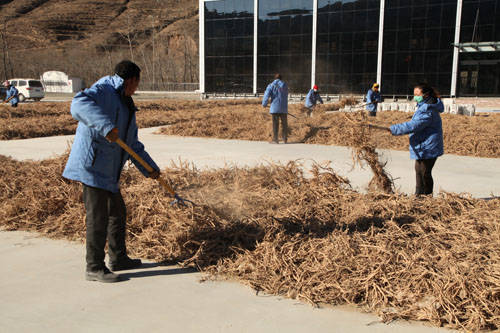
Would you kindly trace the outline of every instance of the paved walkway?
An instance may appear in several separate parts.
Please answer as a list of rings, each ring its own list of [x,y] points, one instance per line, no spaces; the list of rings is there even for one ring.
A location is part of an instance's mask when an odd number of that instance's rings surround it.
[[[168,166],[172,161],[188,161],[200,168],[218,168],[226,165],[251,166],[275,161],[285,163],[291,160],[301,160],[307,169],[315,162],[321,163],[332,160],[332,166],[340,175],[347,176],[355,188],[363,190],[373,176],[369,168],[363,170],[358,167],[352,169],[351,150],[345,147],[303,144],[273,145],[263,142],[167,136],[152,134],[159,128],[149,128],[139,130],[139,137],[154,160],[162,167]],[[500,196],[500,159],[467,157],[452,155],[444,155],[438,159],[433,171],[435,182],[435,192],[441,190],[458,193],[467,192],[478,198]],[[63,153],[70,145],[73,136],[54,137],[20,140],[0,141],[0,154],[10,156],[20,160],[29,159],[44,159]],[[399,190],[406,193],[413,193],[415,185],[414,161],[410,160],[408,151],[381,150],[382,158],[388,162],[386,169],[392,175]]]
[[[241,284],[225,282],[199,282],[201,275],[188,269],[150,264],[144,268],[122,274],[128,280],[113,284],[104,284],[84,281],[84,248],[83,244],[43,239],[32,233],[16,232],[0,232],[0,256],[3,269],[0,275],[0,332],[7,332],[177,332],[257,332],[261,333],[296,332],[416,332],[449,332],[445,330],[426,326],[421,323],[410,323],[399,321],[387,325],[379,322],[377,316],[362,313],[352,308],[317,308],[292,300],[262,295],[256,296],[255,292]]]

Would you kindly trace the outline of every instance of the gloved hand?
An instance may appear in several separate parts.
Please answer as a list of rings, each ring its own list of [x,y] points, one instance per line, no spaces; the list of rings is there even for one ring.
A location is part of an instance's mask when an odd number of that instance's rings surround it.
[[[106,136],[105,138],[110,142],[116,142],[116,141],[119,137],[119,135],[118,128],[113,128]]]
[[[160,171],[158,170],[154,170],[153,172],[149,173],[149,178],[156,179],[158,179],[160,176]]]

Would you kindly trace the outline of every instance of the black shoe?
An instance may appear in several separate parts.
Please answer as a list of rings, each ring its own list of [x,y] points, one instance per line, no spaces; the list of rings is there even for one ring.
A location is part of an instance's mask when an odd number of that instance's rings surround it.
[[[139,259],[131,259],[130,257],[126,256],[125,258],[117,260],[117,262],[110,262],[110,268],[112,271],[116,271],[133,269],[138,268],[142,265],[142,261]]]
[[[87,271],[86,274],[86,280],[91,281],[96,281],[106,283],[112,283],[120,281],[120,279],[119,275],[112,273],[107,267],[103,267],[105,268],[95,271]]]

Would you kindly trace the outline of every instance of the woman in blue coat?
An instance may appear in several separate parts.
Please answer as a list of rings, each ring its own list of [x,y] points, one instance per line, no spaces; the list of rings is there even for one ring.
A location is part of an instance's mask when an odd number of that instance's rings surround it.
[[[433,193],[433,186],[432,169],[438,157],[443,155],[443,138],[442,121],[440,115],[443,112],[444,108],[438,94],[432,87],[425,83],[421,83],[414,87],[414,99],[417,103],[417,110],[410,121],[390,126],[390,132],[394,135],[402,135],[409,134],[409,142],[410,158],[415,160],[416,182],[416,195],[428,195]]]

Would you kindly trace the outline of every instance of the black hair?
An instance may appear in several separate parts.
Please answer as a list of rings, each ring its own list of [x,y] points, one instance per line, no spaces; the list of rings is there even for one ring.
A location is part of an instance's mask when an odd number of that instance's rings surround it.
[[[439,92],[434,88],[427,83],[423,82],[418,84],[413,88],[417,88],[421,90],[424,96],[428,95],[431,97],[435,98],[439,98],[440,96]]]
[[[127,60],[123,60],[115,66],[115,74],[119,75],[121,78],[125,80],[131,78],[135,78],[140,79],[140,74],[141,70],[140,67],[131,61]]]
[[[281,74],[277,73],[278,74],[275,74],[274,78],[277,79],[281,80],[282,79]]]

